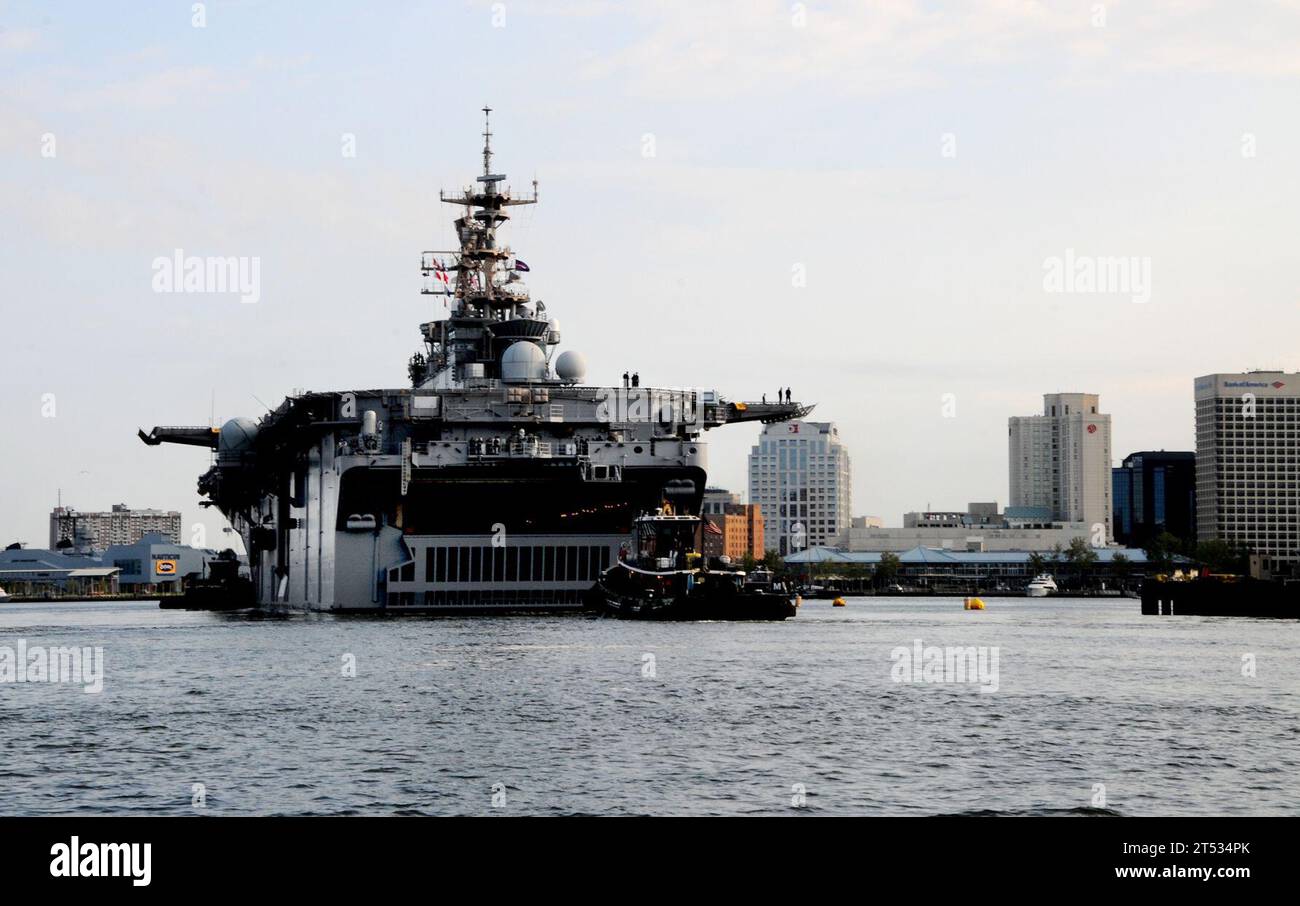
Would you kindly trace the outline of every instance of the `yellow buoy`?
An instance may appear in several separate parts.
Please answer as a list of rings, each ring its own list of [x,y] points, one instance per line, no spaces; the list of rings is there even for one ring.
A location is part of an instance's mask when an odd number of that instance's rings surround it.
[[[833,605],[835,607],[842,607],[846,606],[845,600],[841,597],[834,598]]]
[[[968,597],[964,599],[964,610],[985,610],[985,603],[979,597]]]

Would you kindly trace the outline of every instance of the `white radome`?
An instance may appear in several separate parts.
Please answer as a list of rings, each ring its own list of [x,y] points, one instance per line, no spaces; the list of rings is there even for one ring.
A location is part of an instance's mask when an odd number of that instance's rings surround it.
[[[567,350],[559,355],[556,360],[555,367],[556,376],[562,381],[570,383],[579,383],[585,380],[587,372],[587,363],[584,356],[576,350]]]
[[[547,366],[546,355],[537,344],[526,341],[519,341],[508,347],[501,359],[502,380],[509,383],[543,380],[547,377]]]

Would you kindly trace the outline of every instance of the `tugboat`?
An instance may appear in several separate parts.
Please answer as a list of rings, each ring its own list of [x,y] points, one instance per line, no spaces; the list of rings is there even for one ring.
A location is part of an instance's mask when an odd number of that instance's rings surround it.
[[[588,597],[588,608],[625,619],[668,620],[782,621],[795,615],[797,611],[787,587],[767,575],[750,584],[744,571],[706,565],[694,542],[701,523],[700,516],[674,514],[668,505],[635,519],[634,550],[621,546],[617,562],[599,576]]]
[[[249,609],[256,606],[254,587],[249,579],[240,575],[240,563],[234,549],[226,549],[207,564],[207,575],[187,581],[183,594],[177,599],[163,599],[160,603],[160,609],[174,609],[220,611],[228,611]]]

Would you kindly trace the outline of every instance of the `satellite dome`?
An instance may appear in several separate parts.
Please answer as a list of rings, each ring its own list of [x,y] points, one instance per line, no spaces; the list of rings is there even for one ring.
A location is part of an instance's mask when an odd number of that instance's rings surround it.
[[[579,351],[569,350],[560,354],[556,361],[555,368],[556,376],[562,381],[569,383],[580,383],[585,379],[587,371],[587,364],[585,358]]]
[[[218,451],[223,452],[238,452],[246,450],[251,446],[258,432],[258,428],[255,420],[245,417],[236,417],[225,422],[220,430],[218,440]]]
[[[516,383],[543,380],[547,377],[547,363],[545,354],[538,345],[527,341],[519,341],[511,345],[505,352],[501,360],[502,380],[509,383]]]

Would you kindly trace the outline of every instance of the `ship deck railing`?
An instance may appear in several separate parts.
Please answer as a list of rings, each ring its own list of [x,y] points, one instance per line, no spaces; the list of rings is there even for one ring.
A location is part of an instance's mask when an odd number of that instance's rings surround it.
[[[577,443],[573,443],[568,447],[548,441],[527,438],[522,440],[517,439],[513,440],[494,451],[482,450],[472,451],[468,454],[470,459],[485,460],[495,460],[515,458],[577,458],[579,455]]]

